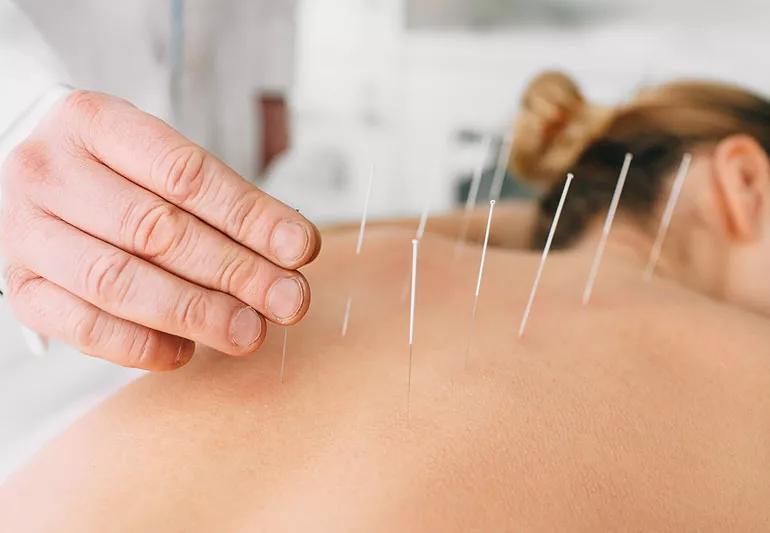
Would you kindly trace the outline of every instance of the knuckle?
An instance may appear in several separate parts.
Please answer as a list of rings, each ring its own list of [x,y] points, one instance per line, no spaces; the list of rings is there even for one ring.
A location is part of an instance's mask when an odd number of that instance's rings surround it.
[[[177,320],[182,331],[190,331],[197,332],[201,331],[207,326],[208,302],[204,294],[197,291],[189,291],[186,295],[181,296],[175,310]]]
[[[0,207],[0,253],[8,259],[24,254],[31,246],[35,246],[34,241],[30,240],[29,236],[39,230],[37,224],[49,216],[31,205],[27,201],[11,199],[4,195]]]
[[[183,203],[191,201],[199,195],[202,189],[205,178],[207,156],[204,150],[191,144],[186,144],[163,151],[153,168],[154,180],[162,184],[166,194],[174,203]]]
[[[227,218],[227,223],[226,232],[240,242],[243,242],[248,234],[252,233],[261,226],[257,222],[262,218],[264,210],[264,195],[258,191],[253,191],[237,199]]]
[[[131,342],[128,349],[124,366],[135,368],[148,369],[151,367],[161,345],[161,334],[151,330],[144,329],[133,333],[131,337]]]
[[[260,275],[260,268],[255,260],[247,254],[240,252],[236,249],[230,253],[225,254],[217,274],[217,279],[222,290],[234,295],[238,293],[245,292],[245,288]]]
[[[28,139],[17,146],[10,154],[0,175],[5,187],[12,187],[16,185],[25,185],[29,183],[47,180],[51,176],[52,156],[51,150],[45,142],[41,141]]]
[[[53,117],[55,124],[63,139],[69,142],[63,144],[64,147],[83,147],[92,152],[92,141],[99,130],[107,130],[115,127],[116,117],[110,110],[115,110],[116,106],[132,106],[125,100],[98,92],[83,90],[75,90],[66,97],[60,107],[57,108]]]
[[[71,332],[72,339],[76,346],[80,349],[87,352],[93,351],[99,344],[103,333],[102,321],[100,320],[101,312],[95,308],[88,308],[81,313],[74,315],[72,319]]]
[[[181,238],[185,233],[185,223],[181,211],[177,208],[164,202],[158,202],[141,208],[137,207],[129,208],[123,226],[126,241],[131,243],[132,249],[146,258],[153,259],[166,256],[177,247]]]
[[[9,299],[16,299],[24,295],[29,291],[35,281],[41,278],[22,266],[12,264],[6,267],[4,276],[5,292]]]
[[[66,97],[63,106],[63,111],[65,119],[74,118],[76,121],[95,122],[103,111],[108,99],[103,94],[86,90],[75,90]]]
[[[131,266],[135,263],[130,255],[116,251],[105,254],[101,254],[94,260],[87,264],[84,276],[84,281],[87,292],[92,295],[99,301],[116,301],[120,303],[125,302],[133,285],[134,270]]]

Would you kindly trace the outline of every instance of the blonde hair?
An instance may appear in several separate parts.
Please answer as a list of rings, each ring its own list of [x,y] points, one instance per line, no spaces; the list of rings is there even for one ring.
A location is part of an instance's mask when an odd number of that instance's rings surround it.
[[[510,160],[510,169],[513,174],[547,190],[541,199],[540,214],[533,237],[533,247],[539,247],[544,239],[554,212],[564,177],[569,170],[576,176],[555,242],[555,246],[566,246],[575,240],[590,221],[608,206],[625,153],[634,153],[634,162],[628,177],[621,208],[643,220],[653,212],[662,189],[663,182],[686,151],[697,143],[716,142],[735,133],[753,136],[770,154],[770,101],[734,86],[702,81],[681,81],[643,90],[631,102],[612,108],[593,105],[587,101],[574,81],[559,72],[547,72],[537,77],[526,90],[516,125]]]

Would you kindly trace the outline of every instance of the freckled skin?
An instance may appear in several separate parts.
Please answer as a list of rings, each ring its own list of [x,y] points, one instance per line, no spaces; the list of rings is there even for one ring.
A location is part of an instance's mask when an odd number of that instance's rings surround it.
[[[579,303],[593,250],[551,254],[523,341],[516,333],[539,255],[499,250],[489,251],[468,366],[464,358],[480,248],[470,245],[454,260],[454,240],[427,235],[420,246],[410,422],[406,418],[408,302],[401,299],[409,275],[412,231],[373,229],[367,236],[360,262],[353,259],[355,232],[326,235],[323,254],[306,272],[314,292],[309,318],[289,331],[285,383],[279,382],[283,333],[271,328],[264,349],[250,357],[238,360],[201,350],[190,365],[173,373],[147,376],[111,398],[48,447],[0,491],[0,515],[14,530],[45,531],[215,531],[598,531],[766,531],[770,526],[770,333],[766,319],[706,299],[662,279],[643,285],[641,265],[609,247],[589,307]],[[354,295],[347,338],[339,334],[346,297]]]

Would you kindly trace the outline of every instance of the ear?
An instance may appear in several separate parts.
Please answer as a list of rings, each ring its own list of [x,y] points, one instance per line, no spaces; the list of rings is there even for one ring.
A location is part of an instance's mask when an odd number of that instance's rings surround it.
[[[767,154],[759,143],[754,138],[744,135],[733,135],[722,140],[717,146],[714,156],[714,171],[717,193],[725,209],[728,232],[737,240],[744,242],[752,242],[760,237],[764,211],[767,206],[770,189],[770,162]]]

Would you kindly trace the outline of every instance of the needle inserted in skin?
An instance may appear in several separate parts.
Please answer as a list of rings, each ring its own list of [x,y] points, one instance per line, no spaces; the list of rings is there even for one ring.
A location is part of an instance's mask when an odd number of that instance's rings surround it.
[[[359,232],[356,249],[356,255],[359,256],[361,252],[363,243],[367,220],[368,212],[372,189],[375,170],[373,165],[372,165],[366,193],[364,206],[361,223],[360,224]]]
[[[471,214],[476,204],[487,157],[488,153],[490,149],[492,140],[490,136],[487,136],[483,143],[481,151],[473,176],[468,196],[465,205],[461,228],[457,240],[455,248],[455,255],[456,257],[462,244],[466,241],[470,223]]]
[[[584,291],[582,301],[583,305],[587,305],[590,300],[598,273],[600,265],[616,213],[633,156],[630,154],[626,154],[625,158],[613,196],[600,239],[593,261],[587,282]]]
[[[429,217],[429,210],[430,206],[427,201],[422,212],[416,232],[415,237],[417,240],[421,240],[424,235]],[[405,302],[409,292],[410,282],[408,274],[403,286],[401,296],[401,301]]]
[[[283,341],[282,356],[280,374],[280,382],[284,384],[285,366],[287,351],[288,328],[284,327],[284,336]]]
[[[421,214],[421,215],[416,233],[416,239],[421,240],[424,235],[428,220],[429,216],[430,205],[427,201]]]
[[[656,238],[651,253],[648,263],[645,270],[644,279],[649,282],[651,280],[660,257],[662,251],[662,247],[670,225],[678,199],[687,176],[692,160],[691,154],[687,153],[684,156],[675,179],[673,183],[671,192],[663,214]]]
[[[410,304],[409,329],[409,355],[408,378],[407,414],[407,420],[410,420],[412,369],[414,334],[414,320],[415,310],[416,288],[417,266],[417,261],[419,241],[413,238],[412,243],[411,283]]]
[[[547,239],[529,297],[520,326],[518,334],[520,339],[523,337],[530,314],[548,256],[565,201],[572,181],[574,177],[570,172],[567,176],[566,181]]]
[[[347,299],[343,318],[342,329],[341,333],[344,338],[347,333],[350,313],[352,302],[352,296],[349,296]]]
[[[356,257],[360,256],[362,249],[366,227],[369,206],[374,176],[375,172],[374,165],[372,165],[363,210],[355,252]],[[344,338],[347,333],[351,307],[352,303],[352,295],[349,295],[346,304],[341,333]]]
[[[484,239],[479,267],[472,311],[470,329],[465,354],[465,360],[467,364],[474,328],[479,298],[482,282],[490,233],[494,209],[496,203],[495,200],[491,200],[489,210]]]
[[[513,138],[509,133],[503,140],[494,175],[490,190],[490,199],[497,201],[499,200],[501,195],[510,160],[510,155],[512,147]]]

